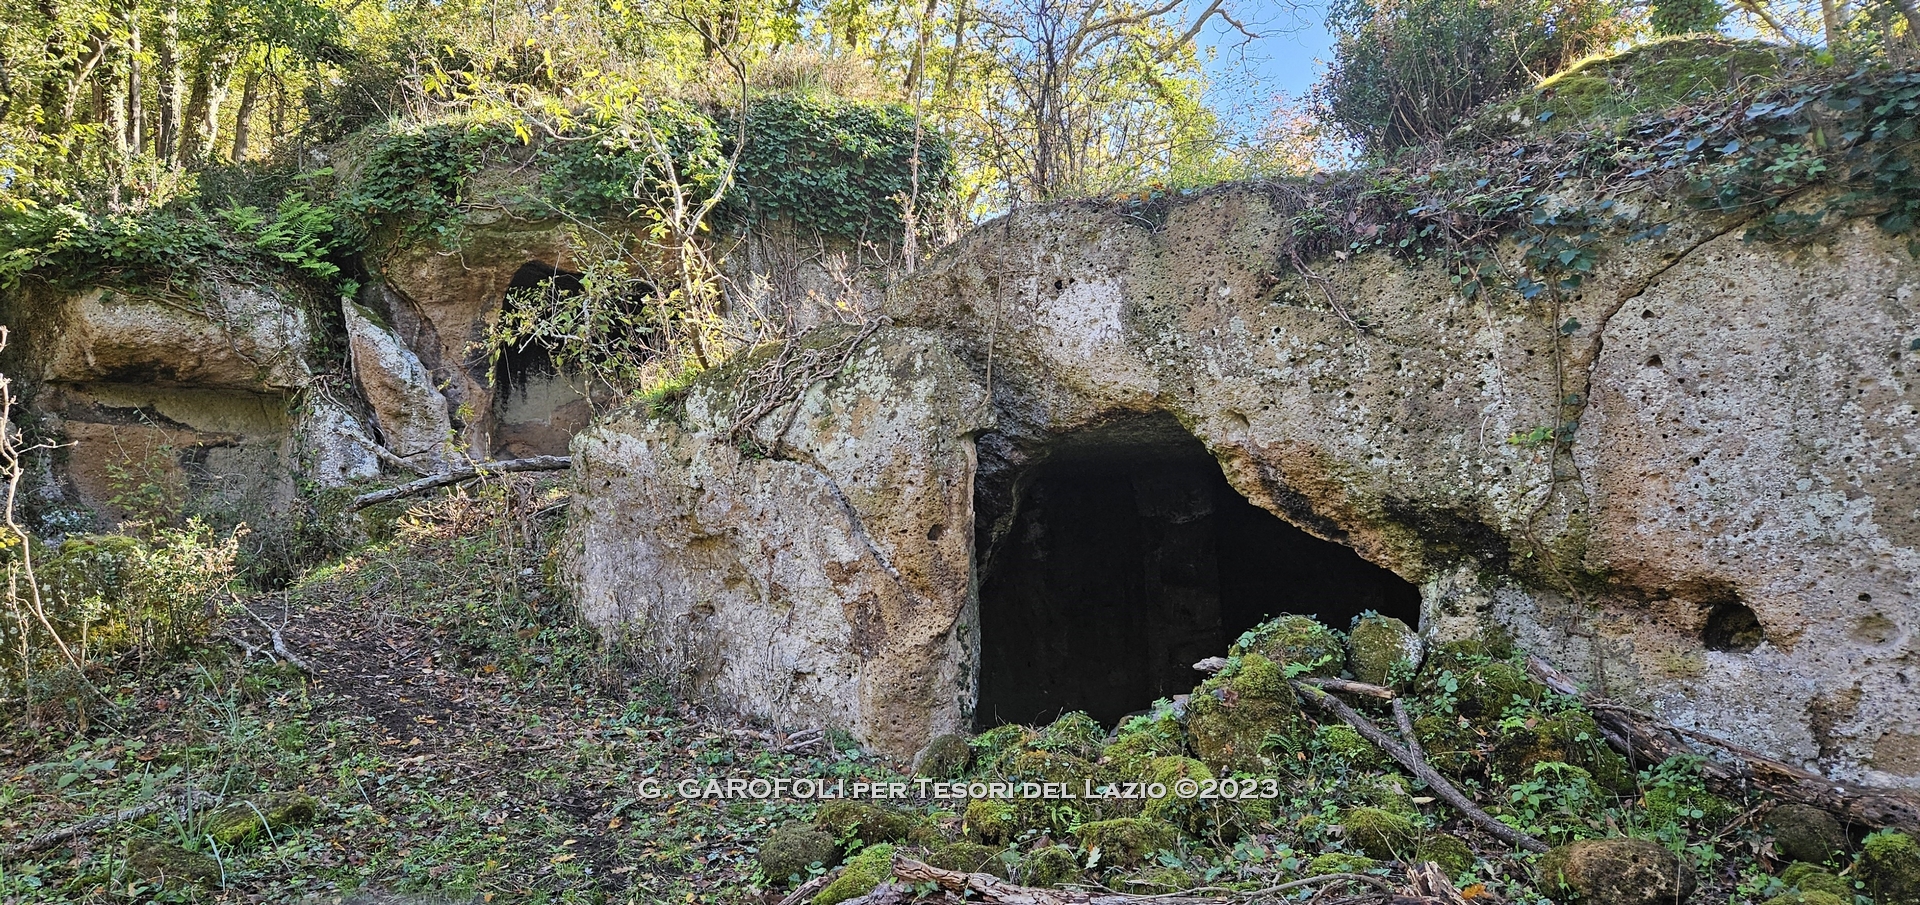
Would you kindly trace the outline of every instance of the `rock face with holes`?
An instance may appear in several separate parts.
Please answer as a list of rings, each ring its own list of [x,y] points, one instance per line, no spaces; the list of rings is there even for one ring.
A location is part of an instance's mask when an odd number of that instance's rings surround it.
[[[923,331],[884,329],[858,347],[827,381],[796,380],[763,354],[730,364],[725,371],[759,393],[795,400],[736,434],[732,427],[761,400],[718,379],[705,382],[664,414],[618,413],[573,442],[580,501],[574,509],[572,565],[586,618],[611,629],[638,634],[651,665],[711,701],[764,715],[788,726],[842,726],[888,751],[913,751],[929,737],[962,728],[971,702],[975,624],[969,617],[973,435],[987,411],[977,380],[936,338]],[[810,335],[835,364],[858,334],[837,327]]]
[[[1591,280],[1563,299],[1463,301],[1442,269],[1375,255],[1314,263],[1311,277],[1288,266],[1283,220],[1266,188],[1226,188],[1158,210],[1067,205],[1023,211],[976,231],[888,295],[893,323],[860,354],[883,359],[949,354],[961,365],[890,382],[839,378],[810,387],[798,415],[778,405],[754,428],[763,437],[791,418],[787,444],[866,464],[861,487],[972,486],[892,530],[865,529],[885,557],[860,556],[843,507],[788,457],[742,458],[712,409],[727,375],[701,382],[682,425],[629,413],[575,440],[591,476],[577,500],[580,592],[594,621],[671,644],[688,671],[755,678],[705,682],[742,709],[796,724],[832,717],[899,755],[963,717],[976,587],[960,579],[915,587],[916,631],[898,633],[859,602],[894,584],[888,568],[938,554],[954,570],[968,550],[1035,542],[1009,533],[1035,467],[1090,432],[1145,415],[1170,416],[1210,452],[1234,490],[1256,505],[1422,586],[1421,634],[1444,640],[1503,626],[1533,652],[1667,718],[1840,775],[1888,785],[1920,785],[1920,646],[1919,408],[1920,264],[1868,222],[1847,225],[1813,247],[1742,242],[1743,225],[1658,209],[1657,198],[1619,199],[1676,224],[1647,242],[1608,241]],[[966,400],[985,386],[992,405],[933,432],[899,429],[933,411],[935,399]],[[950,683],[936,702],[923,684],[895,684],[897,664],[915,660]],[[806,719],[789,702],[808,683],[819,691]],[[881,726],[857,713],[924,714]],[[1559,425],[1572,443],[1531,442]]]

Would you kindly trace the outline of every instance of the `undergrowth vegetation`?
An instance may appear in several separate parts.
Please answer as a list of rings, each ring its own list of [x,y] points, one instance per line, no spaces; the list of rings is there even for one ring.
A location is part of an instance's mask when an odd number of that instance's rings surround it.
[[[75,700],[73,712],[7,709],[0,730],[0,833],[15,843],[95,815],[158,804],[150,814],[34,852],[0,854],[0,901],[296,901],[313,894],[325,902],[360,888],[427,892],[462,899],[574,902],[740,902],[760,883],[753,853],[772,826],[812,810],[793,801],[728,801],[649,797],[650,782],[773,775],[899,778],[836,734],[793,747],[770,733],[714,720],[671,699],[656,678],[634,672],[620,650],[581,625],[551,579],[552,543],[564,490],[516,480],[373,517],[387,535],[308,575],[284,593],[244,599],[258,619],[230,610],[174,658],[104,663],[90,677],[102,697]],[[312,672],[275,656],[264,623],[282,630],[287,645]]]

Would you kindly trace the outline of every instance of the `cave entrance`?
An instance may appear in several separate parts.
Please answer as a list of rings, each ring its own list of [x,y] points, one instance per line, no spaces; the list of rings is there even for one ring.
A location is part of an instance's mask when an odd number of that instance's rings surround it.
[[[1199,679],[1191,664],[1223,653],[1238,635],[1270,617],[1288,613],[1311,615],[1343,631],[1357,614],[1371,610],[1417,625],[1420,595],[1414,585],[1363,559],[1348,546],[1315,537],[1247,501],[1232,488],[1204,446],[1164,414],[1086,431],[1054,441],[1043,460],[1017,475],[996,514],[989,499],[976,503],[981,522],[979,729],[1010,722],[1043,723],[1066,711],[1083,710],[1109,726],[1160,698],[1189,692]]]

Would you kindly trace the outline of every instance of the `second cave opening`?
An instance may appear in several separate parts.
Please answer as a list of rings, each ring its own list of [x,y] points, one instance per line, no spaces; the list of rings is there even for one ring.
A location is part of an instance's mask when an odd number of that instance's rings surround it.
[[[1109,725],[1163,697],[1187,693],[1200,679],[1191,664],[1223,653],[1237,636],[1273,615],[1305,613],[1343,631],[1355,616],[1369,609],[1417,625],[1419,600],[1416,587],[1337,542],[1320,539],[1250,503],[1232,488],[1205,447],[1166,415],[1127,420],[1062,439],[1013,484],[1011,512],[1000,514],[998,530],[982,531],[980,588],[981,656],[976,724],[981,729],[1008,722],[1045,723],[1065,711],[1080,710]]]

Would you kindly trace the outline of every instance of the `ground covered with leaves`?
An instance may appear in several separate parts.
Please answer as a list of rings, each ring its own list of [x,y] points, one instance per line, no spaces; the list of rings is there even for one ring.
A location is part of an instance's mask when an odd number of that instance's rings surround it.
[[[1043,727],[1012,726],[934,740],[912,765],[883,763],[834,733],[754,727],[683,703],[576,622],[550,578],[564,491],[519,480],[372,518],[378,538],[277,594],[250,597],[184,659],[98,672],[96,696],[68,708],[10,712],[0,744],[0,829],[12,846],[0,861],[0,902],[109,901],[333,902],[420,895],[431,901],[724,902],[958,901],[936,885],[888,886],[896,857],[1051,889],[1272,901],[1386,901],[1420,865],[1435,864],[1461,901],[1897,905],[1920,899],[1920,855],[1909,836],[1841,825],[1817,811],[1709,793],[1689,757],[1637,768],[1608,746],[1585,707],[1536,683],[1501,638],[1425,647],[1398,621],[1370,615],[1344,633],[1304,617],[1284,617],[1245,635],[1194,690],[1112,730],[1076,713]],[[1518,848],[1460,812],[1345,722],[1309,705],[1310,685],[1342,677],[1396,693],[1423,758],[1503,826],[1555,847],[1545,856]],[[682,797],[679,783],[784,778],[905,783],[906,798]],[[1390,731],[1395,721],[1364,694],[1348,697]],[[274,629],[297,662],[271,655]]]
[[[0,902],[131,901],[331,902],[359,891],[423,892],[451,901],[736,902],[758,900],[757,841],[777,824],[811,812],[795,801],[708,801],[644,797],[644,782],[779,774],[859,778],[895,776],[844,737],[815,734],[792,740],[679,705],[576,622],[550,585],[549,549],[563,500],[518,484],[426,504],[388,520],[392,535],[312,573],[286,592],[245,601],[312,672],[243,651],[243,644],[271,650],[268,628],[239,611],[184,660],[94,675],[101,696],[67,710],[6,711],[0,744],[0,838],[12,844],[93,818],[157,802],[169,805],[154,813],[29,852],[0,856]],[[180,808],[182,793],[203,794],[220,806]]]

